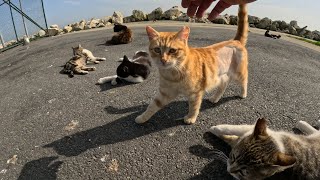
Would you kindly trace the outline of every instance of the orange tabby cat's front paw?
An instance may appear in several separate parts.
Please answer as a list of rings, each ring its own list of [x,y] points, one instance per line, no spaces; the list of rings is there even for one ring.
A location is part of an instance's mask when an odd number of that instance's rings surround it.
[[[144,118],[143,114],[139,116],[135,119],[135,121],[136,123],[141,124],[146,122],[147,121],[149,120],[145,118]]]
[[[191,118],[187,116],[186,117],[185,115],[184,120],[185,123],[191,125],[189,124],[194,124],[196,121],[196,116],[195,118]]]

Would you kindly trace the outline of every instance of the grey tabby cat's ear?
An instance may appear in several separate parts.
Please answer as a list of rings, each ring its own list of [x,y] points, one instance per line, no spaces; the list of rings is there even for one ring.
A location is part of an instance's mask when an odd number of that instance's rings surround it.
[[[151,40],[158,38],[160,36],[159,32],[158,32],[150,26],[146,26],[146,31],[148,35],[150,41]]]
[[[262,136],[268,136],[267,131],[266,133],[267,129],[267,122],[264,118],[260,118],[260,120],[259,118],[255,125],[255,128],[253,133],[254,137],[258,138]]]
[[[190,31],[190,28],[186,26],[182,26],[184,27],[177,33],[177,38],[181,40],[188,40],[189,35]]]
[[[275,160],[274,165],[289,167],[295,164],[296,160],[296,158],[292,156],[279,152],[275,153]]]

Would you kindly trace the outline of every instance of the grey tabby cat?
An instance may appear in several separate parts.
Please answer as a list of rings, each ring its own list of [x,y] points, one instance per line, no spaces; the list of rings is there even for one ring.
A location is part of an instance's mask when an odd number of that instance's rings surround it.
[[[274,131],[268,128],[267,127],[267,121],[262,118],[257,121],[255,125],[218,125],[210,128],[210,132],[221,138],[232,147],[227,163],[227,169],[230,174],[237,179],[254,180],[264,179],[283,171],[290,171],[288,179],[302,179],[311,180],[320,179],[320,132],[304,121],[299,121],[296,127],[306,135],[298,135],[282,131]],[[318,123],[320,127],[320,121]]]

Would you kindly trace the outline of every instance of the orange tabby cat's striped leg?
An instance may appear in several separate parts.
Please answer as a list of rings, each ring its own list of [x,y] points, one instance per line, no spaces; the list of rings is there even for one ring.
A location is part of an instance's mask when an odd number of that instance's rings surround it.
[[[175,93],[168,91],[160,90],[158,94],[154,100],[148,106],[146,111],[135,119],[135,122],[138,123],[143,123],[147,121],[158,111],[173,100],[177,95],[177,93]]]
[[[187,124],[191,124],[195,123],[197,116],[198,116],[201,105],[203,94],[202,92],[199,92],[190,96],[189,97],[189,111],[187,116],[185,116],[184,121]]]
[[[229,82],[229,78],[230,79],[228,75],[227,74],[220,76],[220,81],[218,86],[217,89],[216,93],[209,99],[212,103],[216,103],[220,100],[224,93],[226,89]]]

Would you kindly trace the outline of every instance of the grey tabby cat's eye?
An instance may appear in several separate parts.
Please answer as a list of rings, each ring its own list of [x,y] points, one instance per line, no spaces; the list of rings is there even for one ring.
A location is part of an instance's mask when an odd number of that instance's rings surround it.
[[[159,55],[161,53],[161,49],[159,47],[155,47],[157,48],[154,48],[154,52],[158,53]]]

